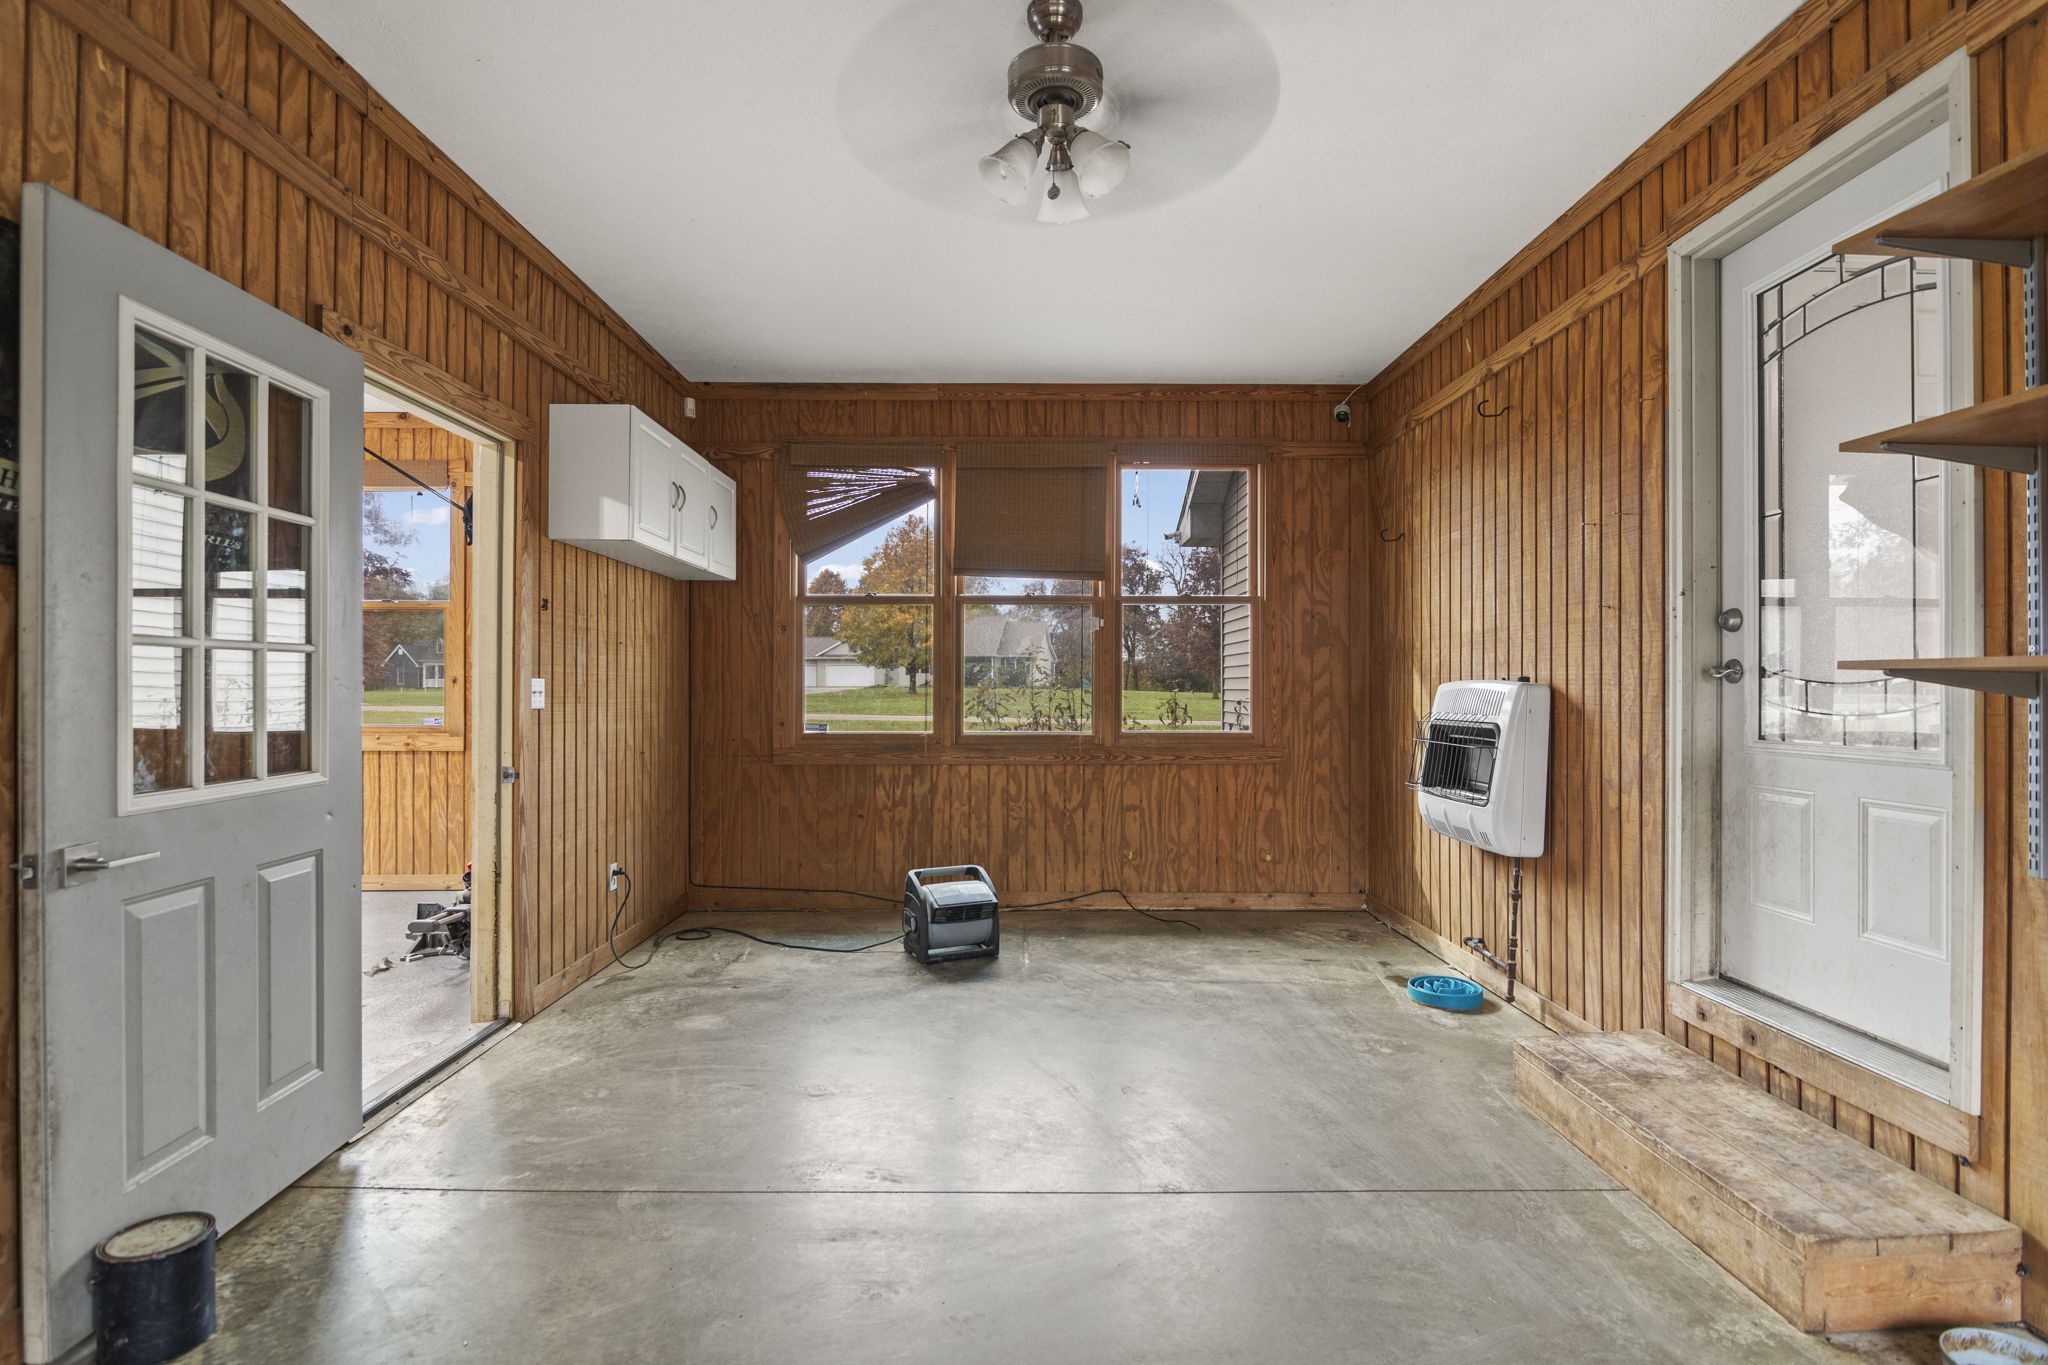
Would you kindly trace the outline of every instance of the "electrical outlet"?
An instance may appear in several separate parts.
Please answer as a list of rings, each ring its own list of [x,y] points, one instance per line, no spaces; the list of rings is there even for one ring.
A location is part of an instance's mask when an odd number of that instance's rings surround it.
[[[546,709],[546,680],[542,678],[531,678],[529,694],[531,709],[538,710]]]
[[[614,891],[618,889],[621,875],[625,872],[623,865],[617,862],[613,862],[608,866],[607,877],[607,891]]]

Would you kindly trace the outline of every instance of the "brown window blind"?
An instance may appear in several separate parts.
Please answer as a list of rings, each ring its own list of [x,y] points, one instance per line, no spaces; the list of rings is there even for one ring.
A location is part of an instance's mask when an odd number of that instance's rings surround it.
[[[1108,576],[1108,467],[1114,455],[1110,445],[1034,442],[963,442],[957,449],[954,545],[954,573],[985,577],[1045,577],[1076,580],[1102,580]]]
[[[937,493],[929,473],[916,465],[931,458],[931,448],[916,446],[803,443],[785,447],[778,475],[779,498],[793,549],[801,559],[810,559],[844,547],[933,500]]]
[[[366,455],[364,461],[364,486],[366,490],[400,489],[417,491],[418,487],[407,475],[433,488],[451,487],[451,464],[447,459],[409,460],[388,456],[403,472]]]

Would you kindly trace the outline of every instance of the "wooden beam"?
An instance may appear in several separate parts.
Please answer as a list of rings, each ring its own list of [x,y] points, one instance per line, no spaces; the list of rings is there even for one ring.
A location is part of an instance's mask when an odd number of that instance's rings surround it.
[[[538,440],[539,426],[517,409],[494,399],[331,308],[320,309],[320,330],[363,355],[370,368],[394,382],[440,403],[509,440],[524,444]]]

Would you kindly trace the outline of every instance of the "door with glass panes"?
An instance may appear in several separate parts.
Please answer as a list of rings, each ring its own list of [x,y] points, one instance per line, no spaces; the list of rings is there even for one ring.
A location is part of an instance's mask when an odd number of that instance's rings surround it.
[[[89,1332],[87,1278],[93,1244],[144,1217],[194,1209],[230,1228],[347,1139],[360,1124],[356,889],[360,859],[359,618],[355,601],[362,363],[341,345],[44,185],[25,192],[23,435],[24,848],[38,863],[24,899],[24,1206],[25,1318],[31,1360],[51,1359]]]
[[[1722,665],[1719,965],[1723,977],[1943,1065],[1952,1058],[1952,922],[1968,886],[1958,818],[1970,756],[1969,701],[1943,688],[1840,667],[1840,661],[1980,652],[1958,636],[1964,621],[1956,556],[1970,471],[1900,454],[1842,454],[1842,441],[1942,412],[1950,383],[1948,269],[1943,261],[1835,255],[1831,244],[1944,187],[1950,161],[1945,129],[1937,129],[1722,260]]]

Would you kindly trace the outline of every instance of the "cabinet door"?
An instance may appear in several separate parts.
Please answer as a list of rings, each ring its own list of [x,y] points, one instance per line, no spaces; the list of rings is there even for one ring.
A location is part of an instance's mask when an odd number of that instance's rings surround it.
[[[707,568],[716,575],[728,579],[736,577],[735,486],[729,479],[714,475],[709,478]]]
[[[716,480],[710,466],[684,448],[678,451],[676,466],[678,485],[678,507],[675,528],[674,555],[695,566],[704,566],[707,561],[708,532],[711,520],[712,486]]]
[[[675,554],[678,511],[681,504],[680,455],[678,443],[650,421],[636,414],[633,423],[630,454],[632,494],[631,498],[632,534],[634,541],[668,554]]]

